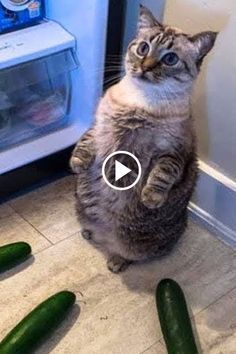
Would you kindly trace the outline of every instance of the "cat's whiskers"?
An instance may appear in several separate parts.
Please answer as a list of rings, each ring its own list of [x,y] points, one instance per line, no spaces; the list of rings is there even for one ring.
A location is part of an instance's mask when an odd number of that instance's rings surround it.
[[[124,68],[120,66],[112,65],[113,66],[109,66],[93,69],[95,70],[91,70],[90,74],[87,77],[88,79],[100,74],[105,75],[105,74],[114,73],[122,73],[123,76]]]
[[[122,77],[122,74],[120,73],[115,75],[114,75],[105,80],[104,79],[104,84],[105,86],[108,85],[110,86],[120,81]]]

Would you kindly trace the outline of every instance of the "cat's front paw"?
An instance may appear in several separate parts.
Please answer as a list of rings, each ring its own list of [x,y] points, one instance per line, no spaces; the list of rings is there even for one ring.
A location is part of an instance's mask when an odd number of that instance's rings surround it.
[[[167,192],[158,191],[154,188],[150,186],[145,186],[142,191],[141,198],[141,202],[149,209],[154,209],[159,208],[164,204],[167,199],[168,195]]]
[[[124,272],[132,262],[127,260],[123,258],[118,255],[112,255],[107,261],[107,266],[110,271],[116,274],[121,273],[119,272]]]
[[[84,170],[88,169],[91,163],[91,159],[81,159],[80,157],[76,156],[73,155],[70,160],[70,165],[71,169],[74,173],[78,174],[83,170]]]

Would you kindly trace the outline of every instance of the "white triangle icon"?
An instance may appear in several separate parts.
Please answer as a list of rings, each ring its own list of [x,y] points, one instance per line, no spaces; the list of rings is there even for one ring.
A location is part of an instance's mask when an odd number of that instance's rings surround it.
[[[118,181],[119,180],[126,175],[132,171],[132,170],[128,168],[124,165],[120,163],[120,162],[116,160],[115,163],[115,181]]]

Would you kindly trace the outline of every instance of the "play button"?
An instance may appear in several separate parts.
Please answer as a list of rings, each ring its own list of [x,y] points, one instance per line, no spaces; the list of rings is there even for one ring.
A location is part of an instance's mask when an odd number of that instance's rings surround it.
[[[133,171],[132,170],[128,168],[124,165],[118,161],[116,159],[115,164],[115,180],[116,182],[129,173]]]
[[[105,182],[112,188],[118,190],[127,190],[133,187],[138,183],[141,176],[141,166],[139,161],[136,156],[126,151],[118,151],[109,155],[106,159],[103,164],[102,170],[102,174]]]

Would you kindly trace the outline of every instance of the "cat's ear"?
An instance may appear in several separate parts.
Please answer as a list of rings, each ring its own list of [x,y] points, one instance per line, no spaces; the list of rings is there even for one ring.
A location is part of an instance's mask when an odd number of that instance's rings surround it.
[[[189,38],[190,41],[194,44],[197,54],[197,63],[200,67],[203,61],[203,60],[207,54],[211,51],[214,46],[218,33],[219,32],[207,31],[206,32],[202,32],[195,35]]]
[[[162,24],[160,24],[154,16],[151,11],[142,5],[140,5],[140,12],[138,22],[138,32],[144,29],[149,29],[155,27],[163,27]]]

